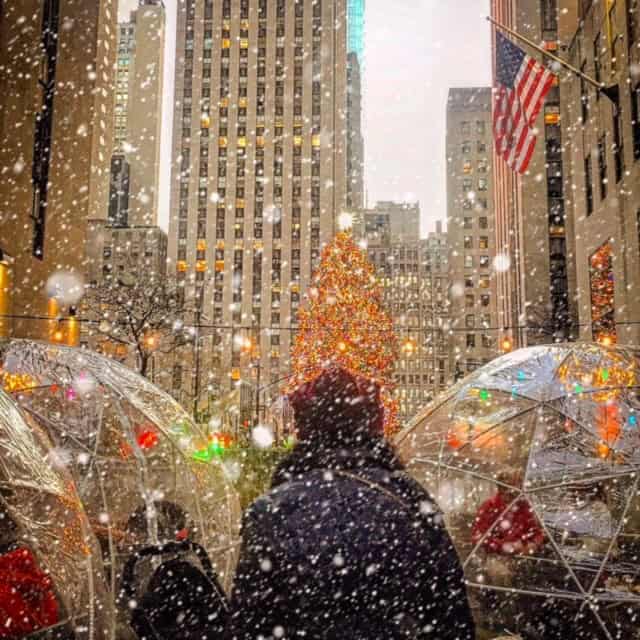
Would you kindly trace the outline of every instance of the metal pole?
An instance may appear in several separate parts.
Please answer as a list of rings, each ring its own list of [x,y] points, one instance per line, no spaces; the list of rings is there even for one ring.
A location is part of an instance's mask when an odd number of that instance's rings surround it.
[[[555,55],[547,51],[529,39],[523,36],[517,32],[501,24],[491,17],[487,15],[486,19],[495,26],[523,42],[545,56],[553,60],[590,84],[599,90],[603,90],[607,88],[604,83],[598,82],[569,63]]]
[[[196,324],[197,322],[195,337],[195,383],[194,390],[193,413],[195,419],[197,416],[198,399],[200,392],[200,351],[199,347],[200,337],[199,333],[200,317],[200,312],[199,309],[196,313]]]
[[[257,370],[256,398],[255,418],[256,426],[260,421],[260,393],[261,371],[261,365],[259,359],[256,364]]]
[[[194,391],[193,414],[195,420],[197,416],[198,401],[200,393],[200,331],[202,308],[204,301],[204,282],[203,284],[200,293],[195,315],[196,316],[195,339],[195,382]]]

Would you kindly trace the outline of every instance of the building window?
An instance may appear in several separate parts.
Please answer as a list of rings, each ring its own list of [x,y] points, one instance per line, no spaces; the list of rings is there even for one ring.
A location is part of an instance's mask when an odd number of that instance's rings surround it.
[[[484,307],[489,307],[490,305],[490,295],[486,294],[482,294],[484,295],[481,295],[481,306]]]
[[[469,155],[471,152],[471,142],[469,141],[463,141],[461,146],[461,150],[463,155]]]
[[[473,249],[473,236],[464,236],[464,248],[467,249]]]
[[[606,199],[608,191],[607,169],[606,146],[606,134],[603,134],[598,141],[598,165],[599,173],[600,199],[602,200]]]
[[[486,125],[485,121],[476,121],[476,133],[481,136],[484,136],[486,132]]]
[[[483,216],[484,217],[479,217],[478,221],[480,230],[481,229],[487,229],[488,227],[488,218]]]
[[[490,278],[486,276],[484,276],[479,279],[479,287],[483,289],[487,289],[490,288]]]
[[[490,257],[486,255],[482,255],[484,256],[480,256],[480,267],[483,268],[489,268],[490,262]]]
[[[601,34],[598,34],[595,39],[593,44],[594,62],[594,76],[596,81],[600,84],[602,80],[601,79]],[[600,96],[600,92],[596,90],[596,96],[598,100]]]
[[[622,179],[624,172],[624,151],[622,125],[622,116],[619,101],[613,107],[613,131],[614,141],[613,148],[615,173],[616,183],[619,183]]]
[[[465,255],[464,258],[464,267],[467,269],[472,269],[473,267],[473,256],[471,255]]]
[[[613,252],[610,244],[605,242],[590,258],[590,282],[592,335],[594,340],[599,341],[606,338],[616,342],[615,304],[615,284],[613,266]]]
[[[462,121],[460,126],[460,130],[463,135],[469,135],[471,131],[471,126],[470,122],[466,121]]]
[[[475,315],[466,315],[465,322],[466,329],[467,328],[471,329],[475,328]]]
[[[489,240],[488,236],[480,236],[479,241],[479,248],[482,249],[488,249],[489,247]]]
[[[475,304],[475,299],[473,294],[466,294],[465,297],[465,304],[466,308],[473,308]]]
[[[475,340],[475,334],[466,334],[466,347],[469,348],[475,348],[476,343]]]
[[[472,229],[473,227],[473,219],[470,217],[465,217],[463,223],[464,230],[465,229]]]
[[[488,186],[488,182],[486,178],[479,178],[478,181],[478,190],[482,192],[487,191]]]
[[[585,157],[585,166],[584,170],[585,174],[585,186],[586,206],[587,216],[590,216],[594,210],[593,188],[592,179],[592,161],[590,154]]]
[[[543,0],[542,5],[542,27],[544,32],[557,32],[558,28],[558,0]],[[546,37],[544,33],[542,37]]]
[[[636,160],[640,159],[640,84],[639,82],[631,92],[631,113],[632,123],[633,145],[633,151],[634,159]]]
[[[471,191],[472,187],[472,180],[469,178],[464,178],[462,184],[462,189],[464,193]]]

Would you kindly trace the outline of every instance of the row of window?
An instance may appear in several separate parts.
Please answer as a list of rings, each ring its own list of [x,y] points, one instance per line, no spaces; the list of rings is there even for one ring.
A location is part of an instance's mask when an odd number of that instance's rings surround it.
[[[473,180],[472,178],[463,178],[462,183],[462,189],[463,193],[469,193],[474,189]],[[477,183],[477,191],[484,192],[488,190],[488,178],[478,178]]]
[[[469,235],[465,235],[463,242],[464,249],[470,250],[476,248],[475,243],[476,237]],[[477,248],[483,250],[489,249],[489,236],[479,236],[478,239]]]
[[[485,136],[487,128],[485,120],[475,120],[475,127],[473,122],[469,121],[462,121],[460,124],[460,131],[462,135],[469,135],[473,132],[478,135]]]

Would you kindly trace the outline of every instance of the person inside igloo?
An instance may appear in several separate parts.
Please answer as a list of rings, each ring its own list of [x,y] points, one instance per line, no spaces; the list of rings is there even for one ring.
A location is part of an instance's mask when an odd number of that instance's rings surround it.
[[[52,579],[42,570],[30,548],[23,543],[18,526],[3,503],[0,496],[0,640],[20,640],[38,632],[58,624],[64,619],[64,614],[56,594]],[[73,637],[70,630],[60,628],[57,634],[61,640]]]

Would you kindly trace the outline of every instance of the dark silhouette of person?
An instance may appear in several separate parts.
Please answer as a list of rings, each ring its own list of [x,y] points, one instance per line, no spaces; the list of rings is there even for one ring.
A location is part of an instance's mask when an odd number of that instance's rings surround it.
[[[0,640],[18,640],[57,624],[60,620],[60,610],[51,578],[40,568],[32,551],[20,543],[18,527],[0,500]]]
[[[243,540],[230,607],[230,617],[224,637],[229,640],[246,640],[260,638],[348,638],[352,640],[412,639],[467,640],[474,638],[474,624],[467,599],[462,568],[443,523],[442,514],[426,491],[410,477],[383,436],[384,413],[378,385],[341,369],[330,369],[290,395],[299,441],[273,475],[271,490],[250,507],[243,520]]]

